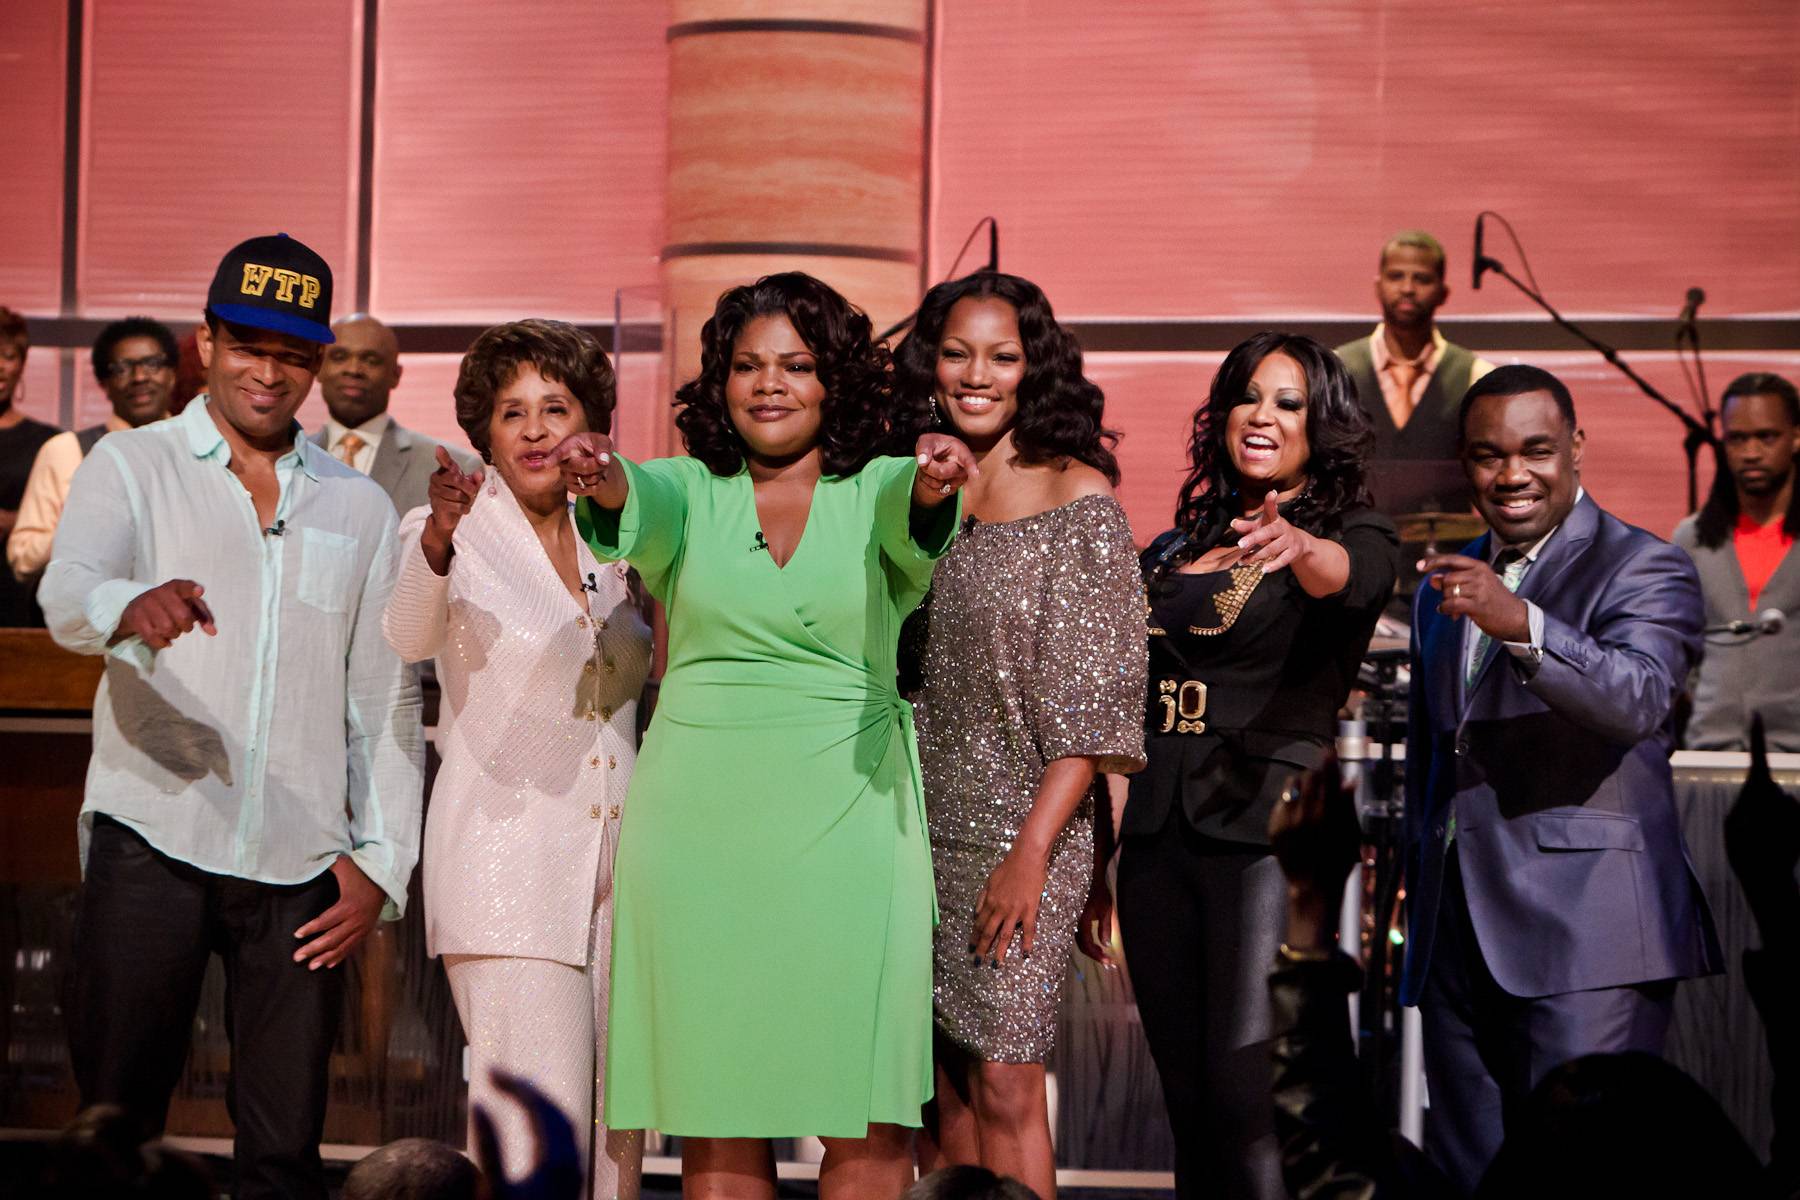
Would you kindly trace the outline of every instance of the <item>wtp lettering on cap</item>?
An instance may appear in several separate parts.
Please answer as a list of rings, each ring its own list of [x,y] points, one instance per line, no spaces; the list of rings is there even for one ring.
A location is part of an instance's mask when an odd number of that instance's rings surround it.
[[[242,295],[263,297],[272,278],[277,284],[276,299],[284,303],[295,303],[294,289],[298,285],[300,292],[297,302],[303,308],[313,309],[321,291],[321,280],[315,276],[283,268],[278,268],[252,262],[244,262],[240,291]]]

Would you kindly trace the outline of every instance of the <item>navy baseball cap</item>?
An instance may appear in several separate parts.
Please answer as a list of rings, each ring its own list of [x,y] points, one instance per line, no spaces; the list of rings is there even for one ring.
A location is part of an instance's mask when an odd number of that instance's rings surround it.
[[[299,241],[283,233],[246,240],[224,255],[207,294],[207,310],[225,322],[282,333],[327,345],[336,340],[329,326],[333,275],[323,258]]]

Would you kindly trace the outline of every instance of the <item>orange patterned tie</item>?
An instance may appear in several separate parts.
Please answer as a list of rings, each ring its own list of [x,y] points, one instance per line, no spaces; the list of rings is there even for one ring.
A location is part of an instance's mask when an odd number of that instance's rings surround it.
[[[356,454],[368,443],[355,432],[348,432],[342,437],[335,450],[335,456],[345,464],[354,467]]]
[[[1387,406],[1396,429],[1404,428],[1414,409],[1413,388],[1422,370],[1418,360],[1393,359],[1387,368],[1395,383],[1395,389],[1387,395]]]

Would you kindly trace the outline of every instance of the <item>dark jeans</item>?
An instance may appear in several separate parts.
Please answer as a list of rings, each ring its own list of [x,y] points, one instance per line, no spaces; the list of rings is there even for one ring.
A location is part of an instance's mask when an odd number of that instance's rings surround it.
[[[1509,1114],[1517,1110],[1544,1075],[1564,1062],[1588,1053],[1638,1051],[1661,1055],[1672,1014],[1675,983],[1671,981],[1537,997],[1517,997],[1502,990],[1486,964],[1471,920],[1454,845],[1446,865],[1435,940],[1420,1003],[1430,1104],[1425,1142],[1428,1154],[1463,1193],[1472,1193],[1500,1147]]]
[[[1275,1200],[1286,1196],[1273,1129],[1273,1065],[1267,977],[1280,940],[1285,908],[1285,882],[1268,848],[1216,840],[1194,831],[1177,804],[1158,835],[1123,837],[1116,886],[1123,945],[1142,1023],[1161,1080],[1176,1145],[1176,1183],[1179,1200]]]
[[[207,873],[161,854],[130,829],[104,816],[95,819],[78,919],[69,1023],[72,1061],[83,1104],[117,1103],[141,1121],[147,1134],[160,1133],[186,1058],[208,958],[218,952],[225,968],[227,1033],[233,1056],[227,1104],[236,1130],[235,1154],[239,1197],[327,1197],[319,1154],[328,1090],[328,1069],[342,1004],[342,972],[296,964],[294,931],[338,900],[336,880],[328,871],[302,885],[280,886]]]

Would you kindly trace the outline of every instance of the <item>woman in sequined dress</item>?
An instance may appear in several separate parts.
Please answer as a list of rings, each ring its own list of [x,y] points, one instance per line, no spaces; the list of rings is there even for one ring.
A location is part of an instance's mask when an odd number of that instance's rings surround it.
[[[1121,827],[1118,907],[1128,968],[1174,1130],[1178,1197],[1285,1198],[1271,1119],[1272,1076],[1266,978],[1279,941],[1286,892],[1267,836],[1271,809],[1292,775],[1319,762],[1396,577],[1398,551],[1394,527],[1370,508],[1364,480],[1370,430],[1352,382],[1335,356],[1310,338],[1264,332],[1236,347],[1224,361],[1192,426],[1191,466],[1171,528],[1142,557],[1150,608],[1150,684],[1146,699],[1149,768],[1133,779]]]
[[[967,490],[968,527],[941,563],[910,643],[921,660],[923,683],[915,697],[940,916],[933,950],[938,1089],[928,1124],[942,1158],[1017,1177],[1048,1199],[1056,1191],[1043,1062],[1053,1042],[1061,992],[1084,908],[1108,909],[1102,868],[1112,841],[1110,820],[1100,821],[1097,856],[1093,789],[1097,772],[1131,772],[1144,765],[1140,706],[1146,670],[1142,588],[1130,529],[1112,490],[1118,476],[1098,388],[1083,376],[1080,351],[1037,286],[1013,275],[982,273],[935,287],[924,299],[911,334],[896,352],[898,392],[927,420],[967,441],[982,468]],[[1089,930],[1082,948],[1098,958],[1105,935]]]
[[[429,804],[422,859],[427,952],[441,956],[470,1049],[470,1112],[481,1104],[496,1118],[507,1162],[530,1159],[533,1137],[523,1113],[492,1086],[494,1068],[528,1079],[594,1140],[586,1146],[594,1200],[638,1196],[642,1135],[597,1124],[597,1065],[605,1053],[611,937],[613,861],[635,749],[636,711],[651,659],[651,633],[623,570],[598,562],[576,535],[561,474],[549,452],[569,433],[610,428],[616,388],[607,356],[592,336],[562,322],[524,321],[485,331],[463,360],[456,390],[457,419],[488,466],[470,477],[440,448],[428,505],[407,513],[400,525],[402,565],[383,624],[389,642],[409,662],[436,657],[443,694],[437,745],[443,758]]]

